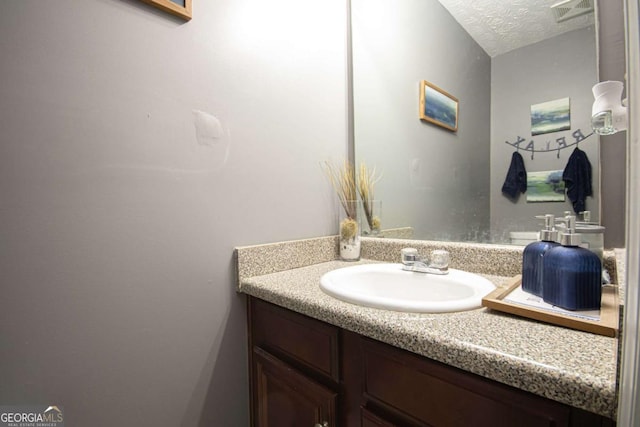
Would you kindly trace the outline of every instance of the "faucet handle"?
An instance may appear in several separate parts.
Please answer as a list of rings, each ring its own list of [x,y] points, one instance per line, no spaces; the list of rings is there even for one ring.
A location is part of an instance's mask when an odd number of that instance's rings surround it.
[[[409,265],[413,264],[414,262],[419,261],[419,258],[417,249],[413,248],[404,248],[401,250],[401,254],[402,264]]]
[[[448,251],[444,250],[433,250],[431,253],[430,262],[430,266],[432,267],[441,269],[448,268],[450,261],[450,255]]]

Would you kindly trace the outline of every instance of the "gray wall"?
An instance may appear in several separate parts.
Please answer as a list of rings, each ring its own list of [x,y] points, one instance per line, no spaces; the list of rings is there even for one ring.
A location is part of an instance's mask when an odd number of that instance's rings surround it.
[[[55,404],[64,406],[69,426],[241,426],[249,424],[244,297],[234,293],[233,246],[333,234],[337,231],[333,195],[318,165],[322,159],[346,156],[345,33],[346,8],[343,2],[302,2],[291,0],[244,0],[194,1],[194,19],[187,24],[136,0],[25,0],[0,2],[0,264],[2,291],[0,298],[0,404]],[[194,109],[216,116],[223,126],[220,138],[196,137]]]
[[[568,197],[565,202],[527,203],[525,193],[515,202],[502,195],[501,188],[508,170],[514,148],[504,141],[516,142],[518,136],[527,139],[521,146],[525,148],[529,141],[534,140],[536,149],[544,149],[548,140],[554,148],[556,138],[565,136],[569,144],[575,142],[571,133],[580,128],[586,136],[591,132],[590,121],[593,99],[591,88],[597,81],[596,42],[595,29],[590,27],[565,34],[492,58],[491,142],[491,221],[492,235],[497,239],[508,240],[508,231],[525,230],[534,231],[540,228],[534,216],[550,213],[560,216],[566,210],[574,211]],[[570,97],[571,115],[571,130],[531,136],[530,105]],[[558,159],[557,152],[545,153],[535,153],[533,160],[530,153],[521,150],[527,172],[558,170],[563,170],[575,146],[561,151]],[[586,152],[592,165],[594,197],[587,198],[586,208],[593,211],[592,219],[597,221],[599,209],[599,182],[598,175],[599,151],[598,136],[594,135],[580,143],[580,149]]]
[[[376,196],[382,199],[382,228],[414,226],[417,239],[481,240],[489,226],[489,148],[490,58],[471,38],[436,0],[405,0],[401,2],[390,0],[352,0],[353,53],[356,162],[362,161],[381,170],[384,175],[377,185]],[[459,127],[456,133],[419,120],[419,84],[420,80],[428,80],[459,99]]]

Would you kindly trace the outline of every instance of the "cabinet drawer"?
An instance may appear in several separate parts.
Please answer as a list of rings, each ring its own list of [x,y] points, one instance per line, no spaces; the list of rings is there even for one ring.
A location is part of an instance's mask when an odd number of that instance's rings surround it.
[[[249,297],[249,310],[252,346],[262,347],[279,358],[294,366],[302,367],[336,383],[339,381],[339,350],[338,343],[339,329],[333,326],[308,317],[282,308],[255,298]]]
[[[523,427],[562,426],[569,426],[570,408],[563,405],[483,378],[412,354],[371,340],[363,340],[365,381],[364,386],[365,397],[385,410],[412,425],[451,426]]]
[[[397,427],[396,424],[391,423],[381,418],[369,411],[365,408],[361,408],[361,427]]]

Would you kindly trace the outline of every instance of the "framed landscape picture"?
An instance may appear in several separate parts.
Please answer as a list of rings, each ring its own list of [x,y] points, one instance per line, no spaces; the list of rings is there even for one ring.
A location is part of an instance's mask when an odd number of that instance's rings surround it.
[[[571,129],[570,118],[570,98],[564,98],[533,105],[531,105],[531,132],[532,136]]]
[[[423,79],[420,84],[420,119],[437,125],[452,131],[457,131],[458,125],[458,99],[437,86]]]
[[[537,202],[565,202],[565,186],[562,177],[564,170],[554,170],[551,171],[527,172],[527,184],[526,199],[528,203]]]
[[[190,20],[192,17],[192,0],[141,0],[144,2],[152,5],[156,7],[181,18],[185,20]]]

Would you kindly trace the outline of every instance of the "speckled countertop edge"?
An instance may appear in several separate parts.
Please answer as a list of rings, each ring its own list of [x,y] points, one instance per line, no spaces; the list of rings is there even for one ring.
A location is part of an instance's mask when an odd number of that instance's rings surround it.
[[[278,265],[275,271],[254,276],[243,275],[239,282],[240,291],[343,328],[483,376],[566,404],[615,419],[616,405],[616,366],[618,340],[532,321],[485,309],[457,313],[431,314],[402,313],[363,307],[343,302],[324,294],[318,286],[321,275],[333,269],[355,265],[341,261],[299,262],[299,256],[293,258],[299,266],[288,269],[280,268],[286,263],[265,255],[260,259],[272,261],[265,264]],[[498,285],[502,285],[515,268],[519,273],[522,248],[504,246],[415,241],[410,245],[426,251],[435,246],[449,250],[452,254],[452,267],[465,268],[486,275]],[[396,262],[397,247],[407,247],[407,241],[390,239],[369,239],[363,239],[363,254],[374,255],[379,261]],[[270,251],[269,244],[257,247],[238,248],[238,261],[248,262],[258,252]],[[308,253],[308,257],[316,259],[330,258],[333,245],[323,242],[326,253],[322,255]],[[311,241],[298,242],[295,246],[314,247]],[[288,252],[276,246],[276,255]],[[498,263],[503,270],[493,271]],[[459,265],[453,265],[456,258]],[[264,266],[257,269],[264,271]]]

